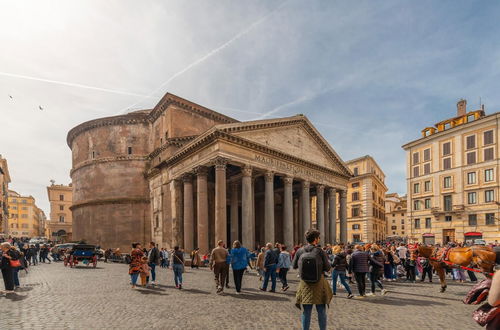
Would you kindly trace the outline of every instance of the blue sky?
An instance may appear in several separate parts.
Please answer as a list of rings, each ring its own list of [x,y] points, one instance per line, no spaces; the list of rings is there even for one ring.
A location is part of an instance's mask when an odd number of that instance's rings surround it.
[[[71,154],[65,139],[70,128],[86,120],[123,113],[129,109],[150,108],[168,91],[240,120],[286,116],[302,113],[310,119],[345,161],[368,153],[373,156],[387,175],[386,183],[390,191],[405,193],[405,155],[400,146],[419,137],[421,129],[455,114],[457,100],[467,98],[469,110],[478,108],[480,97],[488,114],[500,110],[499,82],[500,78],[500,4],[495,1],[247,1],[22,1],[2,1],[0,5],[0,121],[0,153],[8,159],[13,180],[11,187],[21,193],[33,195],[44,210],[49,211],[45,188],[51,178],[60,183],[70,183]],[[25,76],[61,82],[57,83],[30,79]]]

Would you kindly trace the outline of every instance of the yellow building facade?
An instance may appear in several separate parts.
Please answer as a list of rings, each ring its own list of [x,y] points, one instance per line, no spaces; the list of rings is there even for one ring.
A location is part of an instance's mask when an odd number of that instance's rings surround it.
[[[14,191],[9,190],[8,203],[9,216],[8,225],[8,235],[15,237],[38,237],[40,232],[40,220],[41,216],[39,212],[43,212],[35,205],[35,199],[31,196],[23,196]]]
[[[480,110],[467,112],[465,99],[457,102],[457,116],[422,130],[422,137],[403,146],[406,152],[408,208],[407,217],[410,227],[410,239],[417,242],[446,244],[451,241],[463,242],[482,238],[488,243],[500,240],[500,225],[499,218],[500,210],[499,197],[499,159],[498,141],[500,112],[486,116],[483,105]]]
[[[396,193],[386,194],[385,201],[386,223],[386,230],[387,238],[396,238],[394,237],[406,238],[410,232],[408,225],[406,221],[407,203],[406,196],[400,196]]]
[[[385,185],[385,175],[375,160],[371,156],[368,155],[345,162],[346,165],[355,176],[350,179],[347,191],[347,233],[349,242],[374,242],[384,240],[386,236],[386,230],[385,209],[384,202],[387,189]]]
[[[72,241],[72,224],[73,222],[72,213],[70,209],[73,203],[73,189],[72,185],[59,185],[53,184],[47,187],[47,191],[50,204],[50,216],[45,223],[45,231],[48,238],[53,241],[62,242]]]

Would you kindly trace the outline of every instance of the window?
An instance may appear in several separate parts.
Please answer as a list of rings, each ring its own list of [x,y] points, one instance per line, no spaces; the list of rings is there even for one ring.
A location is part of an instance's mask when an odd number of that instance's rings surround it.
[[[486,213],[486,217],[485,222],[486,225],[494,225],[495,223],[495,213]]]
[[[419,193],[420,191],[420,185],[419,183],[415,183],[414,186],[414,193]]]
[[[486,203],[493,202],[494,200],[494,190],[486,190],[485,193],[485,201]]]
[[[61,223],[65,222],[65,220],[64,216],[59,216],[59,222]]]
[[[361,240],[361,235],[359,234],[353,234],[353,242],[360,242]]]
[[[452,195],[446,195],[443,197],[444,205],[444,210],[447,211],[451,211],[452,209]]]
[[[353,230],[359,230],[360,229],[360,225],[358,224],[353,224],[352,227]]]
[[[425,165],[424,163],[424,174],[430,174],[431,170],[431,165],[430,163],[426,163]]]
[[[425,218],[425,228],[431,228],[431,218]]]
[[[128,153],[128,155],[131,155],[132,153],[132,147],[128,147],[128,151],[127,149]]]
[[[475,184],[476,182],[476,172],[469,172],[467,175],[467,183],[470,184]]]
[[[29,216],[27,214],[23,214],[22,213],[21,218],[26,218]]]
[[[404,219],[401,219],[401,224],[404,224]]]
[[[475,139],[475,135],[471,135],[471,136],[466,137],[466,148],[468,149],[472,149],[476,147]]]
[[[359,200],[359,192],[353,192],[352,195],[352,201],[356,201]]]
[[[432,182],[428,181],[425,181],[424,184],[424,191],[426,192],[431,191],[431,185],[430,183]]]
[[[59,195],[59,199],[60,201],[64,201],[64,195]]]
[[[406,232],[402,231],[401,234],[404,235],[404,233]]]
[[[427,198],[429,199],[425,199],[424,204],[425,209],[430,209],[431,207],[431,199]]]
[[[468,204],[476,204],[477,202],[477,196],[476,192],[470,192],[467,194],[468,198]]]
[[[60,205],[59,208],[61,211],[64,210],[64,205]]]
[[[484,149],[484,161],[494,160],[494,148],[492,147],[490,148],[488,148]]]
[[[451,188],[451,177],[449,176],[445,177],[444,176],[444,180],[443,184],[444,188]]]
[[[358,174],[358,169],[356,166],[353,170],[354,177],[355,176],[359,175]]]
[[[493,142],[493,130],[488,130],[490,131],[485,131],[483,134],[483,144],[485,145],[492,144]]]
[[[469,214],[468,219],[468,225],[471,226],[476,226],[477,224],[477,215],[475,214]]]
[[[419,154],[420,153],[416,152],[414,153],[413,154],[413,164],[418,164],[419,162]]]
[[[392,223],[395,223],[397,221],[394,219],[393,218]]]
[[[359,187],[359,182],[354,183],[352,184],[352,188],[356,188]]]
[[[493,169],[486,169],[485,172],[485,182],[489,182],[493,181]]]
[[[21,225],[21,228],[29,228],[29,225],[24,223],[24,224]]]
[[[452,220],[452,216],[445,216],[445,221],[447,222],[451,222]]]
[[[467,153],[467,164],[472,164],[476,163],[476,152],[471,152]]]
[[[451,143],[449,142],[447,142],[443,144],[443,156],[450,155],[451,153]]]
[[[396,230],[397,228],[397,226],[391,226],[391,230]]]
[[[159,228],[159,217],[160,216],[156,215],[155,220],[155,228]]]
[[[443,169],[450,169],[451,167],[451,157],[447,158],[444,158],[443,161]]]
[[[415,200],[413,206],[414,206],[414,210],[420,210],[420,202],[419,200]]]
[[[414,220],[414,225],[415,229],[419,229],[420,227],[420,218],[419,220],[418,218]]]
[[[417,166],[413,168],[413,175],[414,177],[418,177],[419,175],[419,167]]]
[[[27,200],[23,199],[22,202],[24,204],[28,203],[27,202]]]
[[[424,152],[424,161],[429,161],[430,159],[430,154],[431,156],[430,151],[431,151],[429,147],[428,149],[425,149]]]
[[[351,210],[351,215],[352,217],[356,217],[359,216],[359,208],[357,207],[353,207]]]
[[[93,160],[95,157],[95,151],[92,151],[92,152],[91,156]]]
[[[22,207],[22,210],[27,210],[29,208],[25,207]]]

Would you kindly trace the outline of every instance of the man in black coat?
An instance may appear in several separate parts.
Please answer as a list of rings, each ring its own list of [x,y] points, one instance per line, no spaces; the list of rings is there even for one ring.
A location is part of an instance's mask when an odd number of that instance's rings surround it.
[[[150,242],[150,249],[148,252],[148,263],[151,268],[151,280],[152,278],[151,284],[154,285],[156,284],[155,279],[156,281],[156,274],[155,270],[156,266],[160,263],[160,253],[154,242]]]

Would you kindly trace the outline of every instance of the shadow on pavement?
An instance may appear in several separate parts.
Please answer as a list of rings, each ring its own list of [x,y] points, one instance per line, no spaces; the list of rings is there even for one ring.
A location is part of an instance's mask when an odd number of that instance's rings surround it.
[[[188,289],[184,288],[180,291],[183,292],[198,294],[203,294],[208,295],[212,293],[210,292],[192,288]]]
[[[434,305],[439,306],[445,306],[446,304],[441,302],[425,300],[420,300],[408,298],[394,298],[385,296],[387,297],[382,298],[368,297],[362,300],[358,299],[356,300],[358,301],[383,305],[389,305],[400,306],[404,305],[417,306],[430,306]]]
[[[0,296],[0,298],[5,298],[12,301],[21,301],[27,298],[27,295],[19,295],[15,293],[8,293],[3,296]]]
[[[145,289],[140,288],[142,289],[137,289],[136,291],[140,292],[142,294],[146,294],[146,295],[150,294],[155,295],[169,295],[165,293],[160,292],[162,291],[157,291]]]
[[[246,292],[250,289],[244,289],[239,295],[235,293],[224,293],[224,295],[239,299],[250,300],[254,300],[275,301],[289,301],[291,300],[287,298],[275,293],[268,293],[262,292],[261,294],[257,294]]]

